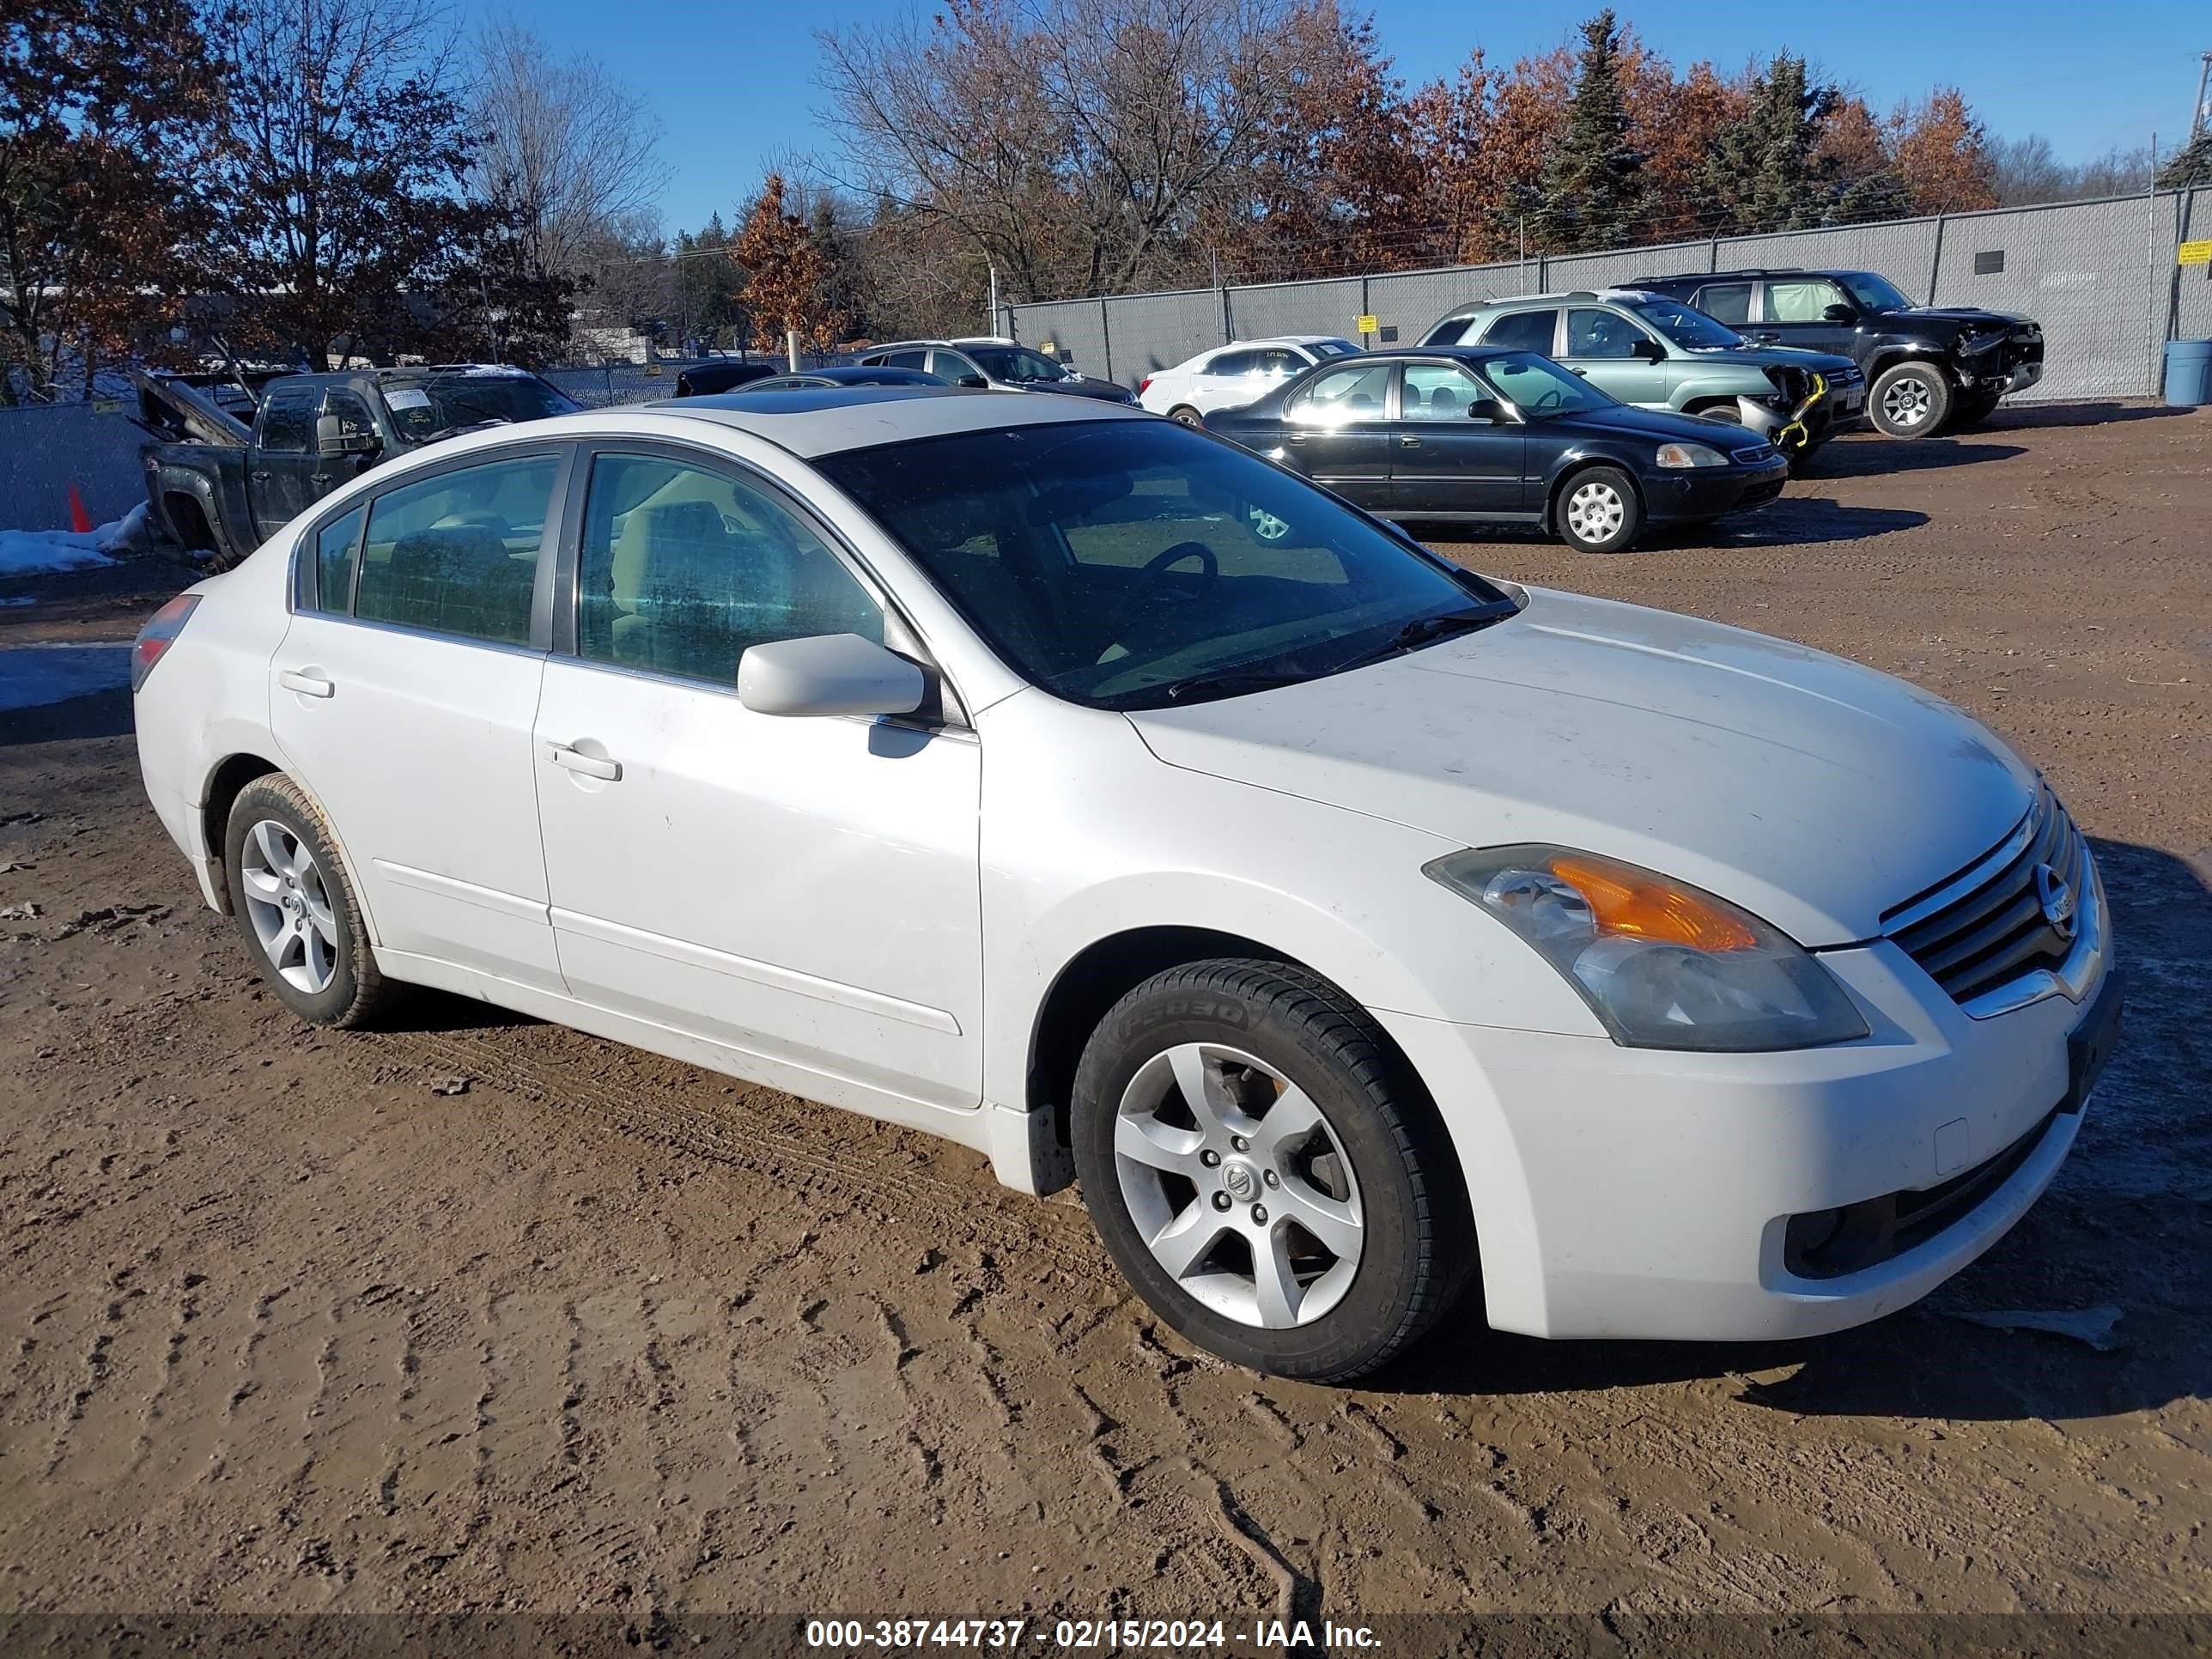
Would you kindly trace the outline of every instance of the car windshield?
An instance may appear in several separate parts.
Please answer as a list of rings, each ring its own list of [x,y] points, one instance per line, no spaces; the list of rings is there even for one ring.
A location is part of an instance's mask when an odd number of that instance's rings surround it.
[[[1027,680],[1066,700],[1107,709],[1158,707],[1325,676],[1428,640],[1436,617],[1479,624],[1486,605],[1507,615],[1512,605],[1499,590],[1419,550],[1319,489],[1231,445],[1164,422],[1054,422],[958,434],[830,455],[815,464],[860,504],[925,570],[997,653]]]
[[[1709,316],[1679,301],[1656,299],[1634,302],[1626,307],[1676,345],[1687,349],[1710,349],[1741,347],[1747,343],[1742,336]]]
[[[1861,272],[1838,273],[1839,279],[1860,307],[1870,313],[1909,310],[1913,303],[1885,278],[1873,273]]]
[[[1482,363],[1480,370],[1496,392],[1528,418],[1537,419],[1617,405],[1617,400],[1584,379],[1562,368],[1549,359],[1531,352],[1504,353]]]
[[[1035,351],[1016,347],[964,346],[959,349],[978,363],[991,378],[1007,382],[1057,381],[1068,376],[1066,368]]]
[[[410,443],[422,442],[453,430],[498,422],[518,422],[579,411],[581,405],[534,374],[453,374],[412,385],[388,385],[382,390],[396,429]]]

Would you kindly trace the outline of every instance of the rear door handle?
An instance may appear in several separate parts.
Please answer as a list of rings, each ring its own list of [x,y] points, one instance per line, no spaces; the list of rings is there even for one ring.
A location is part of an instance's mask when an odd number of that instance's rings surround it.
[[[1401,447],[1407,448],[1416,448],[1420,447],[1421,441],[1419,436],[1412,434],[1401,434],[1400,440]]]
[[[608,781],[621,781],[623,768],[619,762],[590,756],[573,748],[556,743],[547,743],[545,757],[553,764],[584,775]]]
[[[335,684],[321,674],[286,670],[277,674],[278,684],[283,688],[305,696],[319,698],[330,698],[335,695]]]

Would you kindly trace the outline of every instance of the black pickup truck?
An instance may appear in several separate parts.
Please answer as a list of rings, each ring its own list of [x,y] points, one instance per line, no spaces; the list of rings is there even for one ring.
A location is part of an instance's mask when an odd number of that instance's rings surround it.
[[[1868,414],[1878,428],[1893,437],[1922,437],[1972,426],[1989,416],[2002,397],[2033,386],[2042,375],[2045,344],[2039,325],[2027,318],[1977,308],[1919,307],[1875,272],[1839,270],[1750,269],[1641,278],[1623,285],[1681,300],[1757,342],[1844,355],[1857,363],[1869,380]]]
[[[250,388],[258,398],[249,426],[203,378],[138,374],[139,423],[156,439],[141,452],[155,529],[218,570],[229,568],[314,501],[379,462],[485,425],[528,421],[575,410],[580,406],[544,380],[523,370],[486,365],[438,365],[430,367],[282,375]]]

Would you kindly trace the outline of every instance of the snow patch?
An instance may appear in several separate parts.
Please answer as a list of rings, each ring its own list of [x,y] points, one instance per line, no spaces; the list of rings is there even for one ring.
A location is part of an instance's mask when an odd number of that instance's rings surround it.
[[[52,574],[112,563],[107,550],[124,544],[129,519],[110,522],[91,532],[0,530],[0,578]]]

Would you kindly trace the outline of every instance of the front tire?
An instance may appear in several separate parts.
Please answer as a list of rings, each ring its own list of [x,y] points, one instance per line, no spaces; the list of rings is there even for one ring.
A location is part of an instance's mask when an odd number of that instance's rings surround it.
[[[1887,435],[1896,438],[1924,438],[1940,433],[1951,415],[1955,395],[1950,380],[1940,367],[1927,362],[1910,362],[1894,365],[1875,378],[1869,399],[1869,413],[1875,426]]]
[[[1583,552],[1607,554],[1624,550],[1634,542],[1642,527],[1643,511],[1632,482],[1625,472],[1614,468],[1600,466],[1573,474],[1561,489],[1555,501],[1553,517],[1556,530],[1567,544]]]
[[[1322,1382],[1348,1380],[1385,1364],[1418,1340],[1455,1298],[1474,1266],[1474,1236],[1450,1146],[1418,1079],[1365,1012],[1319,977],[1283,963],[1217,959],[1164,971],[1121,998],[1089,1039],[1077,1073],[1072,1110],[1073,1151],[1085,1202],[1102,1239],[1127,1281],[1161,1318],[1201,1347],[1254,1370]]]
[[[256,965],[276,996],[300,1018],[315,1024],[348,1029],[367,1024],[389,994],[369,948],[361,908],[320,810],[290,778],[274,773],[250,781],[233,803],[227,827],[224,859],[234,915]]]

